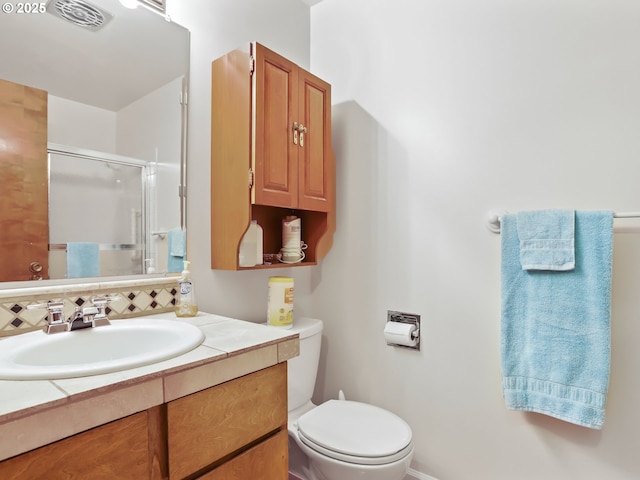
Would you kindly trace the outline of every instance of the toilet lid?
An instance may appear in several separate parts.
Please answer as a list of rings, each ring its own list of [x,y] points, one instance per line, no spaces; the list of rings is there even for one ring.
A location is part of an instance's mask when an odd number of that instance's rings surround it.
[[[384,409],[368,404],[358,402],[342,400],[329,400],[301,416],[298,420],[298,430],[303,441],[313,449],[312,443],[320,447],[323,452],[329,451],[338,453],[336,458],[344,456],[362,457],[372,459],[382,457],[396,457],[405,455],[403,450],[411,448],[412,433],[408,424],[396,415]]]

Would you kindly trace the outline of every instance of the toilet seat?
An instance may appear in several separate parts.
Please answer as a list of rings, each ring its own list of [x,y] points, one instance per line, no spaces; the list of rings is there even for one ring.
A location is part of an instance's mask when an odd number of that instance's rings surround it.
[[[366,403],[342,400],[329,400],[301,416],[298,420],[298,435],[301,441],[310,448],[321,454],[337,460],[364,465],[381,465],[402,459],[412,451],[412,434],[409,425],[395,414],[381,408]]]

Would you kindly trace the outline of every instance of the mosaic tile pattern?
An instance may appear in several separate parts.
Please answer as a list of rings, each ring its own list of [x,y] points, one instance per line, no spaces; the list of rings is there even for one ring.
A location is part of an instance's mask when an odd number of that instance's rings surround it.
[[[51,300],[64,302],[64,313],[66,317],[71,316],[77,306],[81,307],[91,305],[91,297],[108,295],[120,297],[108,305],[107,312],[109,319],[119,319],[139,316],[143,314],[171,312],[174,308],[178,291],[177,286],[177,279],[159,279],[155,282],[106,282],[102,284],[70,286],[68,285],[63,288],[35,289],[15,289],[15,295],[5,294],[0,297],[0,337],[22,333],[43,328],[46,323],[47,309],[27,309],[27,305],[45,302]]]

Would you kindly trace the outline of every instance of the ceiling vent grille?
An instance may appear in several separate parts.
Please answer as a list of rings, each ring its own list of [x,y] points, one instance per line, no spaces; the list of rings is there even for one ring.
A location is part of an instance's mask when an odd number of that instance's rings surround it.
[[[166,11],[166,0],[138,0],[140,3],[157,12],[163,15],[165,15]]]
[[[51,0],[47,6],[47,11],[56,16],[75,25],[79,26],[91,31],[97,31],[104,27],[108,21],[113,18],[111,14],[83,0]]]

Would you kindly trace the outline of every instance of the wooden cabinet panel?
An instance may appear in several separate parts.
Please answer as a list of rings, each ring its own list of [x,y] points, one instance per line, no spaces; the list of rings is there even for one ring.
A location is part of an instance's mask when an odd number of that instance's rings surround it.
[[[200,480],[288,480],[288,432],[283,430],[217,468],[198,478]]]
[[[4,461],[0,465],[0,477],[4,480],[20,480],[45,479],[49,480],[122,479],[140,480],[149,477],[150,473],[149,469],[148,416],[147,412],[142,412],[93,429]]]
[[[333,189],[334,177],[334,163],[331,142],[331,102],[330,85],[307,71],[300,70],[299,78],[300,104],[298,118],[301,118],[306,131],[302,137],[298,163],[299,173],[298,182],[299,186],[298,201],[297,206],[301,209],[326,212],[333,209],[332,199],[334,194]]]
[[[279,429],[287,423],[287,394],[286,363],[282,363],[171,402],[167,406],[168,449],[170,479],[180,479],[201,470],[252,442]]]
[[[297,204],[298,186],[298,147],[293,140],[293,122],[298,116],[298,69],[296,65],[277,54],[258,45],[256,56],[256,100],[256,114],[255,118],[256,130],[255,141],[256,145],[253,169],[255,173],[255,183],[252,200],[254,204],[294,208]]]
[[[251,138],[251,100],[250,51],[238,49],[231,52],[212,63],[212,88],[211,143],[212,161],[210,194],[211,198],[211,244],[212,268],[234,270],[238,268],[238,251],[240,239],[249,225],[251,216],[250,207],[249,170],[252,145]]]

